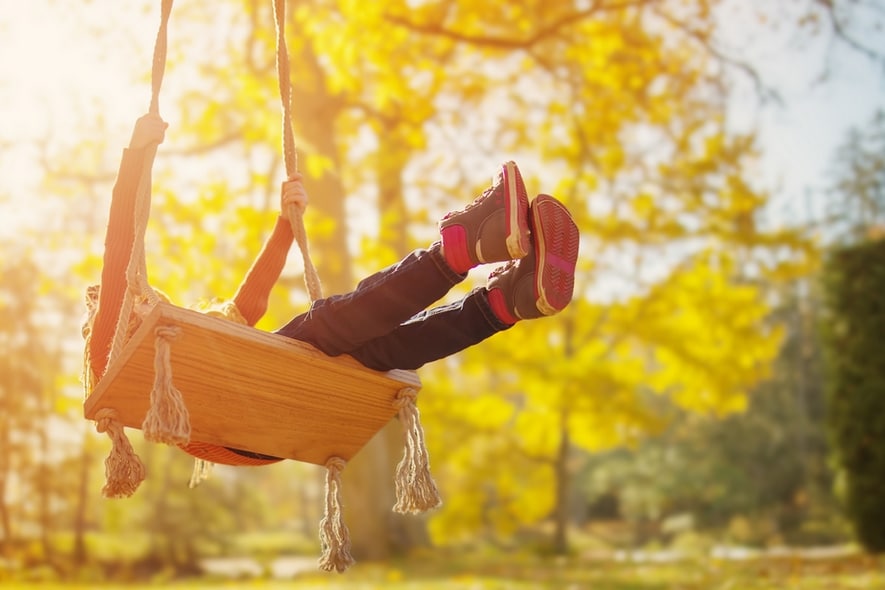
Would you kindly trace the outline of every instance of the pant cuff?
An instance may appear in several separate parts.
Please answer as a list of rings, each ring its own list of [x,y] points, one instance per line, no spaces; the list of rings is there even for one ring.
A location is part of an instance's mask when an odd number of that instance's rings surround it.
[[[451,286],[453,286],[461,282],[466,278],[468,273],[458,273],[451,269],[442,252],[442,242],[436,241],[427,249],[431,259],[440,271],[443,276],[449,281]]]
[[[479,310],[484,318],[493,329],[498,332],[506,330],[515,325],[506,323],[500,320],[496,315],[492,309],[488,297],[488,290],[484,287],[478,287],[470,293],[469,297],[473,298]]]

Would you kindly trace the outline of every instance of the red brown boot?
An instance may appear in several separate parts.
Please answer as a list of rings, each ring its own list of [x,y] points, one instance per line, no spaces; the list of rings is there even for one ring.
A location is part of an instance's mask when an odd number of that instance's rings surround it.
[[[572,299],[574,287],[574,274],[579,248],[579,231],[570,214],[563,204],[551,196],[541,194],[531,203],[530,218],[533,247],[526,257],[498,268],[490,276],[487,286],[490,304],[497,317],[510,325],[521,319],[529,319],[556,314],[564,309]]]
[[[445,257],[449,265],[454,271],[462,273],[479,264],[517,259],[526,256],[529,250],[528,199],[525,187],[517,165],[511,161],[504,163],[492,185],[464,209],[448,213],[439,223]]]

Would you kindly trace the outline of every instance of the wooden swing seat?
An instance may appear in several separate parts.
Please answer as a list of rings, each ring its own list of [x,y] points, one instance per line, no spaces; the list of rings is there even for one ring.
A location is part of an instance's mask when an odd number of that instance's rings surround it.
[[[181,333],[171,344],[172,378],[188,409],[191,427],[191,440],[322,465],[332,456],[349,460],[397,413],[394,404],[398,392],[404,388],[420,389],[421,384],[415,372],[398,370],[383,372],[368,369],[350,356],[330,357],[306,343],[161,302],[153,308],[83,405],[86,419],[94,419],[101,408],[113,408],[124,426],[140,429],[149,408],[151,391],[154,384],[155,328],[176,325]]]

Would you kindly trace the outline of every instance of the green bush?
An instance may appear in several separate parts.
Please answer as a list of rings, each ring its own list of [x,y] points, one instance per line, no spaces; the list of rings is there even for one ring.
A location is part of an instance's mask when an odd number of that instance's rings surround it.
[[[885,552],[885,502],[882,497],[885,486],[885,239],[837,249],[826,262],[824,281],[827,306],[827,319],[823,332],[827,355],[827,418],[840,480],[842,497],[847,515],[853,525],[859,541],[872,553]]]

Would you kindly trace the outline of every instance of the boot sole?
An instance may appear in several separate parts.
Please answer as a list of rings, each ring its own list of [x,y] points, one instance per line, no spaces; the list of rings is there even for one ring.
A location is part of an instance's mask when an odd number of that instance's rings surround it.
[[[574,287],[574,274],[579,248],[579,231],[567,209],[557,200],[551,196],[541,194],[531,203],[531,211],[536,251],[535,272],[536,306],[543,315],[553,315],[563,310],[572,299]]]
[[[512,259],[524,258],[529,252],[530,243],[527,213],[529,209],[528,196],[518,168],[514,162],[510,161],[504,164],[504,178],[507,189],[507,202],[506,206],[507,224],[506,246],[509,254]]]

